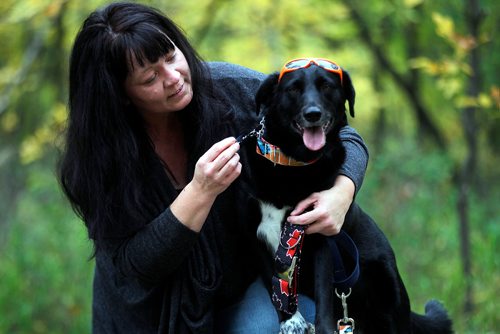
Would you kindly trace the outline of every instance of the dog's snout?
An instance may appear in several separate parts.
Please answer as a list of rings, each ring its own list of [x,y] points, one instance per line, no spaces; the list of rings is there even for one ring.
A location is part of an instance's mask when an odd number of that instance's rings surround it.
[[[307,121],[311,122],[315,122],[321,119],[321,110],[319,107],[315,106],[309,106],[311,107],[307,107],[304,111],[304,117]]]

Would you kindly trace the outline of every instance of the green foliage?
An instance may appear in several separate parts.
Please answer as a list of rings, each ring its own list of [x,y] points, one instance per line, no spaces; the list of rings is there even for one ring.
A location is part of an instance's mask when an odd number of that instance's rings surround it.
[[[471,205],[473,214],[472,220],[473,286],[475,292],[475,308],[472,314],[463,315],[463,292],[465,287],[461,267],[461,261],[458,220],[456,211],[457,195],[450,182],[454,174],[454,166],[449,157],[434,150],[429,151],[420,147],[416,141],[402,138],[387,140],[383,152],[372,158],[363,186],[357,200],[385,232],[395,251],[399,269],[411,299],[413,311],[422,313],[425,302],[432,298],[442,301],[450,312],[455,325],[456,333],[496,333],[500,325],[494,301],[500,288],[500,262],[497,255],[500,250],[500,233],[498,212],[490,211],[500,194],[499,189],[493,189],[486,195],[480,198],[474,196]]]
[[[29,171],[27,186],[18,205],[18,209],[11,222],[12,226],[7,239],[1,248],[0,267],[0,333],[90,333],[90,321],[91,285],[93,264],[88,260],[92,250],[82,223],[78,221],[63,200],[51,171],[44,167],[37,166]]]
[[[466,1],[398,0],[394,1],[306,0],[289,1],[203,0],[164,1],[143,0],[161,9],[182,27],[204,59],[233,62],[265,72],[277,71],[287,59],[302,56],[320,56],[332,58],[349,71],[357,90],[356,117],[351,123],[363,136],[370,149],[370,165],[358,200],[386,232],[395,249],[399,267],[408,289],[414,310],[421,312],[428,297],[442,300],[451,312],[458,333],[494,333],[500,331],[500,320],[495,306],[500,284],[500,226],[497,201],[499,197],[500,103],[498,23],[500,2],[493,0],[480,1],[486,15],[478,39],[472,38],[466,25]],[[90,324],[91,287],[93,264],[89,259],[91,248],[84,226],[74,215],[59,190],[54,175],[54,160],[66,117],[67,69],[69,54],[74,37],[87,14],[107,1],[43,0],[3,0],[0,4],[0,189],[0,333],[89,333]],[[468,314],[463,312],[465,282],[462,269],[457,208],[457,174],[467,151],[460,111],[463,107],[476,107],[478,126],[478,167],[469,194],[474,311]],[[412,99],[417,99],[445,140],[446,148],[440,148],[420,131]],[[480,94],[469,97],[465,90],[471,74],[470,54],[472,50],[480,50]],[[401,80],[413,84],[414,96],[408,94]],[[367,26],[372,41],[363,38],[362,22]],[[377,46],[387,62],[382,66],[376,52]],[[362,23],[354,18],[352,8],[359,10]]]

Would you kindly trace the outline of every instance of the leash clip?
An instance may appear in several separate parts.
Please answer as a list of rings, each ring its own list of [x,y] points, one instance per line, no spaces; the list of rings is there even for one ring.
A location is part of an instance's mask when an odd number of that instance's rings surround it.
[[[252,130],[255,131],[257,137],[260,138],[261,138],[264,132],[265,124],[264,126],[265,118],[266,117],[262,117],[262,118],[259,123],[259,125],[256,129]]]
[[[252,137],[261,138],[264,132],[264,127],[265,117],[263,117],[260,121],[258,126],[252,130],[252,131],[245,135],[241,135],[236,139],[239,144],[240,142],[240,144],[247,140],[247,139]]]
[[[336,288],[335,291],[336,295],[340,298],[342,302],[343,314],[343,318],[338,320],[337,324],[338,334],[354,333],[355,324],[354,319],[350,318],[349,318],[348,314],[347,299],[350,295],[353,289],[349,288],[349,291],[346,295],[343,291],[340,295],[337,290]]]

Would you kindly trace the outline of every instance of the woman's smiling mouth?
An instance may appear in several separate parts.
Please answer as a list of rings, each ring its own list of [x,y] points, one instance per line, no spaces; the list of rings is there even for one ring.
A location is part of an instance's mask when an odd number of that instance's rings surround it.
[[[183,91],[184,87],[184,84],[182,84],[178,90],[172,94],[167,97],[170,98],[175,97],[179,95],[181,95],[179,94]]]

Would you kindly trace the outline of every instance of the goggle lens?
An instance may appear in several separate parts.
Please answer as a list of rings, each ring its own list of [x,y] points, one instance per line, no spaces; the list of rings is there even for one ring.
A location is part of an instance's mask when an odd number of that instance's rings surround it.
[[[286,68],[291,69],[296,69],[303,68],[307,66],[308,66],[311,61],[307,59],[298,59],[300,60],[295,60],[288,62],[285,66]]]
[[[342,69],[334,62],[327,59],[319,58],[301,58],[299,59],[295,59],[288,62],[284,65],[279,75],[278,82],[280,81],[284,74],[303,68],[308,68],[312,63],[330,72],[337,73],[340,77],[342,83]]]

